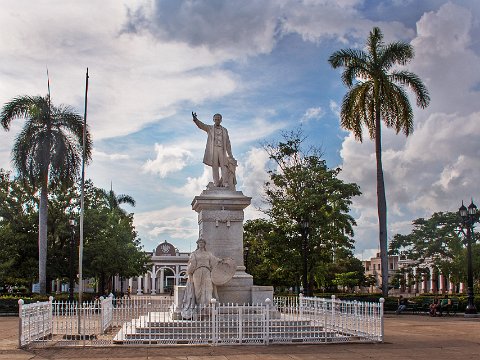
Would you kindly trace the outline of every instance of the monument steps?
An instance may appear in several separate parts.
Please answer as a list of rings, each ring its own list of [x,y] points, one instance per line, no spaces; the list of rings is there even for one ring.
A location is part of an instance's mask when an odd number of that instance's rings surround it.
[[[126,342],[131,343],[150,343],[154,342],[163,343],[177,343],[208,342],[213,333],[212,324],[208,322],[195,320],[174,320],[167,318],[163,321],[156,320],[148,321],[155,316],[147,315],[131,321],[123,325],[122,329],[118,332],[113,341],[118,344]],[[336,338],[336,342],[342,336],[332,331],[327,331],[321,326],[309,320],[295,319],[271,319],[268,334],[269,339],[276,341],[304,341],[301,339],[322,339],[326,341],[331,338]],[[249,318],[243,320],[241,326],[242,342],[250,341],[263,342],[264,334],[264,327],[260,321],[253,321]],[[239,321],[224,321],[218,319],[216,334],[218,341],[224,342],[239,341]]]

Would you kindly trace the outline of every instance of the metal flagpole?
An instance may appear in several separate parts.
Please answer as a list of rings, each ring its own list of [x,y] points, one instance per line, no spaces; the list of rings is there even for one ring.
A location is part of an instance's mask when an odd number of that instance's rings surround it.
[[[88,69],[87,67],[86,76],[85,103],[84,117],[83,130],[83,143],[82,148],[83,152],[82,157],[81,189],[81,198],[80,221],[80,228],[79,261],[79,307],[82,308],[83,286],[83,248],[84,226],[84,196],[85,174],[85,168],[86,146],[86,131],[87,109],[88,83],[89,76],[88,73]],[[78,329],[80,335],[80,318],[79,316]],[[78,313],[80,314],[80,310]]]

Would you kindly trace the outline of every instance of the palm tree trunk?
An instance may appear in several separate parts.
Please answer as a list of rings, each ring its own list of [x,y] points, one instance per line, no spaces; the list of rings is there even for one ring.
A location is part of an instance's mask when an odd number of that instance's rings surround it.
[[[380,255],[381,261],[382,283],[382,297],[388,297],[388,264],[387,241],[387,210],[385,190],[382,161],[381,144],[381,128],[380,109],[377,108],[375,116],[375,147],[377,171],[377,202],[379,225],[379,233]]]
[[[39,275],[40,295],[46,295],[46,276],[47,254],[47,230],[48,208],[48,182],[44,180],[42,183],[40,191],[39,216],[39,233],[38,237],[39,259]]]

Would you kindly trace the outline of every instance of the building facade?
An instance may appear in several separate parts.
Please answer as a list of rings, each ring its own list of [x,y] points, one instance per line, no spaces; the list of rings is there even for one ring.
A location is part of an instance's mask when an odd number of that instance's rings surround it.
[[[413,260],[398,256],[399,255],[388,256],[388,272],[389,284],[393,284],[392,294],[409,294],[413,295],[426,293],[447,294],[461,293],[465,292],[465,287],[464,283],[453,283],[448,276],[444,274],[434,265],[432,261],[427,260],[420,264]],[[381,293],[381,281],[382,275],[380,254],[378,253],[369,260],[362,261],[366,277],[371,276],[376,282],[369,287],[363,288],[363,292],[376,293]]]
[[[127,279],[121,279],[116,275],[114,287],[117,291],[130,289],[131,294],[143,295],[170,294],[175,285],[184,285],[187,279],[186,272],[190,253],[186,252],[180,252],[171,244],[166,241],[160,244],[151,252],[147,252],[151,259],[151,269],[141,276]]]

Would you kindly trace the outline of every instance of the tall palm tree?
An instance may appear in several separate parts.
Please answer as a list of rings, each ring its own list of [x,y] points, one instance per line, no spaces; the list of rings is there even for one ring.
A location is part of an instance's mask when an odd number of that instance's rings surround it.
[[[367,128],[371,139],[375,141],[375,146],[377,173],[377,200],[379,224],[379,236],[382,278],[382,295],[387,297],[388,291],[387,220],[387,212],[381,151],[381,121],[388,127],[394,128],[398,134],[401,130],[407,137],[413,130],[413,112],[404,86],[413,91],[418,107],[425,108],[429,103],[430,99],[428,91],[418,76],[411,72],[392,69],[395,65],[404,65],[414,57],[414,51],[411,45],[403,42],[383,43],[383,34],[379,28],[375,27],[370,33],[367,42],[366,51],[354,49],[343,49],[335,52],[329,57],[329,62],[333,68],[343,67],[342,80],[349,90],[344,97],[341,110],[341,126],[353,132],[357,140],[362,141],[362,131],[363,125]]]
[[[74,112],[72,108],[63,105],[56,107],[51,105],[49,96],[42,97],[38,96],[20,96],[10,101],[4,106],[0,115],[0,121],[4,129],[8,131],[12,120],[17,119],[25,119],[26,123],[16,139],[12,151],[12,161],[20,177],[27,182],[35,189],[40,189],[39,214],[39,272],[40,294],[46,294],[47,227],[48,205],[48,185],[54,186],[74,180],[78,173],[81,162],[82,152],[83,126],[83,118]],[[91,139],[87,130],[85,151],[87,160],[91,158]]]

